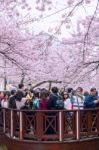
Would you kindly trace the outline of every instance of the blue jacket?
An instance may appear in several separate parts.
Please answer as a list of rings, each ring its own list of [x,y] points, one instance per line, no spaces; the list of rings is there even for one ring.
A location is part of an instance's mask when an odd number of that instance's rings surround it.
[[[87,108],[91,108],[98,107],[99,105],[99,104],[94,104],[94,101],[98,99],[99,99],[99,96],[97,96],[87,95],[89,96],[85,96],[85,107]]]

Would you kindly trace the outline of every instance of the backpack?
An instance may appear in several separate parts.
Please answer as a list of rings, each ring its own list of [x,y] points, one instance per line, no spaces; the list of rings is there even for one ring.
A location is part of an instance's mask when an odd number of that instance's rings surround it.
[[[60,98],[62,97],[58,97],[58,99],[56,101],[56,109],[64,109],[64,101]]]

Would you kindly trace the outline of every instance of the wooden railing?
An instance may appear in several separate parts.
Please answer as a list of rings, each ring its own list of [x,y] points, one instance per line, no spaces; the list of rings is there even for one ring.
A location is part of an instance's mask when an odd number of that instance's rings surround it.
[[[43,141],[58,141],[62,142],[70,140],[81,140],[91,138],[99,137],[99,109],[79,110],[70,111],[68,110],[46,110],[42,111],[38,110],[37,111],[31,110],[19,110],[7,109],[1,108],[0,111],[0,128],[3,133],[12,138],[18,139],[21,140]]]

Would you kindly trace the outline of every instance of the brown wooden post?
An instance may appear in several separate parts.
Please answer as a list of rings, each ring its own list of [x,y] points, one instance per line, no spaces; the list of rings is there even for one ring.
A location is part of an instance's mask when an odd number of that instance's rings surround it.
[[[13,121],[14,120],[13,116],[14,118],[13,114],[13,110],[11,108],[10,112],[11,110],[10,116],[11,114],[11,125],[10,136],[13,137],[14,130]]]
[[[41,140],[43,137],[43,112],[39,112],[41,111],[37,112],[36,113],[36,134],[38,141],[42,141]]]
[[[63,123],[63,119],[64,121],[63,116],[64,118],[63,113],[63,111],[59,111],[59,140],[60,142],[63,141],[63,131],[64,133],[63,128],[64,130]]]
[[[76,113],[76,139],[79,140],[80,138],[80,110],[77,110]]]
[[[5,113],[5,109],[3,109],[3,130],[4,134],[6,130],[6,118]]]
[[[99,108],[95,111],[97,111],[96,116],[97,114],[97,120],[96,124],[97,134],[99,137]]]
[[[20,120],[20,140],[24,139],[23,138],[23,112],[21,110],[19,114]]]
[[[91,130],[92,122],[92,110],[87,110],[88,116],[88,136],[92,135],[91,134]]]

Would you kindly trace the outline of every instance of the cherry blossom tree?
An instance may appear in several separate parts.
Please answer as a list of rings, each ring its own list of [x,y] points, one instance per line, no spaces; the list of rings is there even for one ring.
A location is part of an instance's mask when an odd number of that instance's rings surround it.
[[[95,80],[92,79],[98,78],[99,59],[98,56],[98,47],[99,35],[98,37],[99,17],[98,13],[99,11],[99,0],[91,1],[93,0],[69,0],[61,2],[58,0],[53,1],[51,0],[15,0],[2,0],[0,3],[0,37],[0,77],[8,81],[13,81],[14,85],[15,83],[24,82],[29,83],[31,82],[62,81],[62,86],[76,86],[87,83],[92,84],[92,81],[95,83]]]

